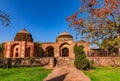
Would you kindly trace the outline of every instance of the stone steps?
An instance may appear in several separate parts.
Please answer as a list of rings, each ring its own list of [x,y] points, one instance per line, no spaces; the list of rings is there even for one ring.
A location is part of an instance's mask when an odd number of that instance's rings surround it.
[[[74,59],[66,58],[58,58],[57,61],[57,65],[55,66],[59,67],[63,66],[72,67],[74,66]]]

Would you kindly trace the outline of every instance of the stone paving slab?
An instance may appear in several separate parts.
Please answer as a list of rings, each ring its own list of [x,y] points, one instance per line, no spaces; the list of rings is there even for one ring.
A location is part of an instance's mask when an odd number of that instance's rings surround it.
[[[50,74],[43,80],[46,81],[91,81],[81,70],[77,70],[75,67],[71,67],[63,66],[61,67],[55,67],[51,74]]]

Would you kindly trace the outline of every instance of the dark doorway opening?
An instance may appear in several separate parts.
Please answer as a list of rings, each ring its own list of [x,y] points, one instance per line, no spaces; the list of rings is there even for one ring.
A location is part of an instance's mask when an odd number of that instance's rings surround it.
[[[15,57],[18,57],[18,53],[17,54],[16,52]]]
[[[54,48],[52,46],[48,46],[50,47],[47,47],[47,56],[50,57],[54,57]]]
[[[69,56],[69,52],[68,48],[63,48],[62,51],[62,57],[66,57]]]

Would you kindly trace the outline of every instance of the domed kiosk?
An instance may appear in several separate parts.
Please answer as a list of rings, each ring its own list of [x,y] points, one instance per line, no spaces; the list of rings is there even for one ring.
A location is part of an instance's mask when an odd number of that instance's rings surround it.
[[[25,29],[22,30],[16,34],[15,38],[14,36],[14,41],[10,41],[5,43],[4,50],[5,48],[4,53],[4,57],[10,58],[9,57],[15,58],[19,58],[24,57],[22,58],[27,57],[32,57],[36,56],[37,51],[36,51],[35,47],[35,43],[33,41],[32,35]]]
[[[31,34],[25,29],[23,29],[23,30],[17,33],[14,39],[14,41],[26,41],[33,42],[33,39]]]

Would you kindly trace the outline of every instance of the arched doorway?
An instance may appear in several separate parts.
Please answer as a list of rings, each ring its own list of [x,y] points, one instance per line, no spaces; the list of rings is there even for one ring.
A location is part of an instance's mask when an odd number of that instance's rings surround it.
[[[11,46],[11,50],[10,57],[15,57],[13,58],[18,57],[20,56],[20,54],[19,56],[20,52],[19,44],[14,44]]]
[[[69,55],[69,48],[71,46],[67,43],[62,43],[59,48],[60,49],[59,52],[60,52],[59,55],[61,57],[68,57]]]
[[[68,48],[63,48],[62,51],[62,57],[68,57],[69,56],[69,52]]]
[[[51,46],[50,46],[46,48],[47,56],[50,57],[54,57],[54,48]]]
[[[31,49],[30,47],[27,47],[25,57],[30,57],[30,53]]]
[[[15,49],[15,57],[18,57],[19,55],[19,48],[17,46]]]

